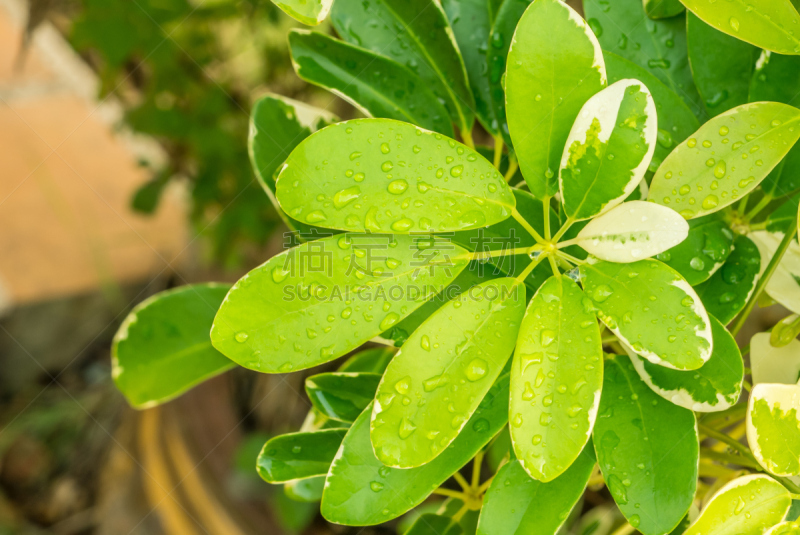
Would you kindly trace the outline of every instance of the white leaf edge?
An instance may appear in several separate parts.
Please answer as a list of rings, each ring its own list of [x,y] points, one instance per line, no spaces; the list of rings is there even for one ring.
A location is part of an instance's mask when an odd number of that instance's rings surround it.
[[[602,215],[591,220],[578,234],[574,241],[578,245],[594,256],[607,261],[621,263],[630,263],[657,255],[679,244],[689,235],[689,224],[682,216],[670,208],[647,201],[636,200],[623,203],[613,208]]]
[[[586,144],[586,134],[594,119],[597,118],[601,126],[598,138],[603,142],[607,142],[617,124],[617,117],[622,100],[628,87],[639,86],[641,91],[646,95],[645,113],[647,117],[645,121],[644,133],[648,146],[646,153],[637,167],[631,170],[632,174],[621,195],[609,200],[595,217],[607,212],[624,201],[636,188],[642,180],[652,159],[657,141],[657,112],[654,100],[649,90],[643,82],[633,79],[622,79],[600,91],[589,99],[582,107],[571,129],[565,145],[559,169],[559,191],[563,194],[563,171],[568,165],[570,154],[570,148],[575,141]]]
[[[752,381],[754,386],[764,383],[779,384],[796,384],[798,376],[800,376],[800,340],[793,339],[785,347],[773,347],[770,341],[771,336],[769,332],[755,334],[750,340],[750,357]]]
[[[791,473],[775,471],[763,454],[758,442],[759,434],[758,430],[752,419],[754,405],[757,400],[764,400],[771,411],[778,406],[785,412],[795,408],[796,414],[800,414],[800,386],[796,384],[779,384],[761,383],[752,389],[748,403],[746,419],[746,434],[748,442],[755,458],[764,469],[777,476],[785,477],[797,476],[797,473]],[[798,438],[800,438],[800,430],[798,430]],[[800,462],[800,454],[797,461]]]

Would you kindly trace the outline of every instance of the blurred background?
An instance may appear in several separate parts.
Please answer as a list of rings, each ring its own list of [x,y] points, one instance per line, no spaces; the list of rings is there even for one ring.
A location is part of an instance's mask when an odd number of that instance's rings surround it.
[[[255,473],[255,458],[267,437],[297,428],[310,407],[302,393],[303,372],[276,377],[235,369],[156,409],[138,412],[129,408],[110,380],[110,338],[131,307],[155,292],[194,281],[232,281],[279,250],[284,242],[282,225],[251,172],[246,146],[249,110],[254,99],[268,91],[305,101],[347,119],[356,113],[348,104],[302,82],[293,72],[286,45],[287,31],[296,24],[266,0],[0,0],[0,534],[106,534],[395,533],[387,528],[352,529],[324,524],[315,504],[288,500],[281,487],[269,487]],[[741,336],[742,341],[784,316],[767,308]]]

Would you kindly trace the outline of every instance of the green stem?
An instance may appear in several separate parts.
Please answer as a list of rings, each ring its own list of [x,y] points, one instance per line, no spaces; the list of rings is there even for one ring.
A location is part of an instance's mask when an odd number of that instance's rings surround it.
[[[555,253],[558,257],[562,258],[575,265],[581,265],[585,263],[585,261],[559,250]]]
[[[556,242],[566,233],[575,221],[574,219],[568,218],[553,238],[553,241]],[[558,245],[561,247],[561,244]]]
[[[453,477],[458,483],[462,488],[463,491],[467,492],[471,489],[469,484],[460,472],[456,471],[453,475]]]
[[[480,485],[480,479],[482,462],[484,457],[484,451],[479,451],[475,456],[473,460],[473,470],[471,484],[471,488],[476,491]]]
[[[463,143],[471,149],[475,149],[474,141],[473,140],[471,130],[465,129],[460,131],[461,136]]]
[[[770,195],[765,195],[756,205],[756,206],[744,216],[744,221],[748,222],[759,213],[771,202],[772,198]]]
[[[532,227],[528,221],[524,219],[515,207],[512,211],[512,216],[538,243],[542,244],[546,242],[538,232]],[[548,219],[544,220],[548,222]]]
[[[543,215],[544,225],[545,238],[548,242],[551,241],[550,216],[550,196],[545,196],[542,201],[544,213]]]
[[[469,496],[465,493],[444,488],[441,487],[434,490],[432,494],[436,494],[459,499],[465,502],[469,499]]]
[[[737,207],[737,211],[740,216],[743,216],[745,212],[748,202],[749,198],[749,194],[746,194],[740,201]]]
[[[507,183],[512,179],[518,168],[518,163],[515,156],[513,154],[509,156],[509,163],[508,168],[505,174],[504,178]]]
[[[521,255],[523,254],[528,255],[535,251],[537,246],[531,247],[523,247],[519,248],[482,251],[460,255],[452,258],[455,259],[479,260],[497,257]]]
[[[504,144],[503,140],[502,135],[498,134],[498,135],[494,137],[494,154],[493,163],[494,167],[500,171],[501,164]]]
[[[455,522],[460,522],[460,521],[463,516],[467,511],[469,508],[469,506],[466,501],[464,501],[464,505],[460,508],[458,512],[456,512],[454,516],[453,514],[452,521]]]
[[[552,255],[547,255],[551,265],[551,268],[553,272],[554,276],[559,277],[561,276],[561,273],[558,267],[555,257]]]
[[[712,413],[708,413],[699,420],[704,425],[710,427],[720,427],[717,425],[720,421],[724,427],[741,420],[745,415],[747,407],[747,403],[740,403],[729,408],[723,411]]]
[[[708,437],[724,443],[744,456],[749,460],[757,464],[758,463],[748,447],[736,440],[723,433],[704,424],[698,424],[698,428],[700,432]]]
[[[637,530],[629,523],[627,522],[613,532],[611,535],[628,535],[633,533]]]
[[[731,332],[735,336],[741,329],[748,317],[766,285],[777,268],[783,256],[788,249],[797,231],[797,215],[795,214],[788,231],[779,245],[777,250],[770,261],[764,273],[758,281],[756,287],[747,304],[739,316],[735,325]]]
[[[543,253],[536,258],[524,269],[522,273],[515,278],[515,284],[519,284],[523,282],[527,277],[535,268],[538,265],[543,261],[545,257],[550,256],[544,253]]]
[[[752,469],[759,470],[760,468],[757,462],[751,461],[741,456],[737,456],[722,452],[718,452],[707,448],[701,448],[700,453],[700,457],[706,459],[744,467]]]

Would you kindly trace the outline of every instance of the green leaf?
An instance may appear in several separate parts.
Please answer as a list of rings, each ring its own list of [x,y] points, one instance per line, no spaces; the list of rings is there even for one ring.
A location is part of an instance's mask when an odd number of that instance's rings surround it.
[[[696,89],[687,57],[686,28],[685,17],[681,15],[661,20],[652,20],[647,17],[641,0],[584,0],[584,8],[586,16],[603,49],[615,53],[647,70],[683,99],[701,120],[704,115],[702,100]]]
[[[416,309],[463,270],[468,261],[456,258],[465,250],[446,241],[400,235],[396,236],[344,234],[306,243],[281,253],[247,274],[234,285],[217,313],[211,332],[213,346],[243,367],[267,373],[283,373],[312,367],[342,356],[383,332]]]
[[[284,434],[267,441],[257,459],[257,471],[264,480],[270,483],[281,483],[297,479],[302,479],[326,474],[347,430],[343,429],[327,429],[322,431]]]
[[[462,294],[439,309],[415,331],[388,366],[375,396],[370,427],[371,441],[377,458],[385,465],[400,468],[409,468],[424,465],[440,455],[462,430],[502,370],[511,355],[525,307],[525,289],[509,277],[481,284]]]
[[[665,399],[677,405],[696,412],[715,412],[724,410],[736,404],[740,396],[744,374],[744,366],[741,354],[734,338],[716,318],[710,316],[714,349],[711,357],[701,368],[691,371],[678,371],[659,366],[643,359],[627,347],[626,350],[641,379],[656,393]]]
[[[747,438],[753,454],[761,466],[774,475],[787,477],[800,475],[800,416],[800,387],[796,384],[787,385],[762,383],[754,386],[749,399],[746,423]]]
[[[302,79],[329,90],[351,102],[369,116],[404,121],[453,137],[453,129],[447,111],[421,79],[407,68],[393,60],[368,50],[351,45],[320,33],[294,29],[289,35],[289,43],[296,72]]]
[[[606,73],[600,46],[585,21],[571,8],[559,0],[537,0],[528,7],[519,22],[508,53],[508,68],[506,76],[506,99],[508,126],[520,167],[532,194],[541,200],[558,192],[558,172],[570,129],[584,103],[606,85]]]
[[[334,0],[271,0],[276,5],[288,15],[300,22],[307,25],[318,25],[327,17]]]
[[[648,17],[655,20],[673,17],[682,13],[685,9],[679,0],[643,0],[644,9]]]
[[[373,399],[381,377],[379,373],[368,373],[335,372],[318,374],[307,378],[305,382],[305,391],[313,406],[317,408],[322,414],[331,419],[346,422],[353,422]]]
[[[800,313],[800,246],[796,240],[792,240],[780,262],[767,283],[764,290],[770,297],[794,313]],[[783,237],[783,233],[772,233],[765,231],[756,231],[747,235],[758,247],[761,261],[760,272],[763,274],[778,248]]]
[[[480,512],[481,511],[468,508],[462,514],[461,518],[458,522],[462,531],[466,535],[475,535]],[[443,515],[453,518],[465,505],[463,501],[457,498],[447,498],[441,505],[436,512],[439,515]]]
[[[689,230],[687,239],[671,249],[659,255],[658,259],[670,266],[683,276],[690,285],[695,286],[707,280],[720,269],[731,253],[734,239],[734,234],[725,221],[724,214],[716,213],[689,221]]]
[[[452,34],[445,14],[439,3],[428,0],[377,0],[370,2],[359,0],[337,0],[333,8],[331,20],[341,38],[349,42],[390,58],[409,68],[420,77],[431,90],[443,101],[452,119],[462,131],[471,129],[474,118],[473,112],[474,102],[468,82],[464,64]]]
[[[586,296],[572,279],[562,276],[552,276],[538,291],[530,302],[522,322],[511,371],[510,430],[515,453],[530,476],[544,482],[552,481],[566,471],[580,454],[590,437],[599,404],[602,381],[602,347],[597,319],[591,311],[586,311],[582,303]]]
[[[655,147],[654,155],[649,167],[649,171],[655,171],[663,160],[675,146],[687,138],[699,128],[699,121],[692,111],[680,97],[647,69],[609,51],[603,51],[608,75],[608,81],[613,84],[623,79],[636,79],[644,83],[651,92],[656,107],[658,118],[658,140]]]
[[[731,322],[745,306],[755,288],[760,269],[760,255],[757,247],[750,239],[740,234],[734,239],[732,252],[721,268],[714,273],[707,281],[697,286],[695,290],[702,301],[708,313],[719,319],[724,324]]]
[[[476,152],[453,140],[406,123],[385,119],[357,119],[330,126],[308,137],[292,152],[278,178],[277,197],[283,209],[292,217],[327,228],[357,231],[406,233],[423,231],[444,232],[482,227],[507,219],[516,205],[514,196],[502,177],[492,165]]]
[[[800,56],[786,56],[764,52],[759,61],[750,86],[750,102],[767,101],[781,102],[800,108]],[[800,189],[800,144],[796,144],[786,156],[764,180],[761,186],[766,193],[774,197],[780,197]]]
[[[382,374],[389,362],[397,351],[390,347],[376,347],[360,351],[347,359],[339,368],[337,372],[344,373],[371,373]]]
[[[764,533],[767,535],[796,535],[800,534],[800,523],[792,521],[791,522],[787,521],[774,526]]]
[[[409,529],[402,535],[461,535],[463,531],[459,523],[450,517],[431,513],[425,513],[419,517]]]
[[[490,33],[500,7],[502,0],[443,0],[442,5],[448,18],[465,65],[470,86],[474,95],[476,116],[487,131],[494,136],[498,134],[499,125],[491,99],[487,60],[487,53]]]
[[[488,74],[490,86],[490,94],[495,116],[498,121],[498,129],[510,151],[513,150],[507,119],[506,106],[506,67],[509,50],[516,29],[523,14],[533,0],[503,0],[498,12],[490,34],[487,55]]]
[[[141,409],[155,406],[175,398],[194,386],[235,366],[232,362],[213,348],[208,334],[215,314],[228,290],[229,285],[209,283],[185,286],[157,294],[138,304],[123,321],[114,337],[111,350],[112,362],[112,376],[117,387],[134,408]]]
[[[687,35],[689,58],[695,83],[710,116],[715,116],[732,108],[748,102],[749,88],[760,49],[725,34],[708,25],[691,12],[687,16]]]
[[[652,201],[669,206],[688,219],[700,216],[720,210],[753,190],[782,159],[800,136],[800,110],[776,102],[758,102],[737,107],[708,121],[690,138],[678,146],[663,162],[652,181],[649,197]]]
[[[564,523],[573,507],[583,494],[595,465],[593,447],[590,442],[565,473],[550,482],[545,483],[532,479],[518,461],[509,462],[499,470],[485,496],[477,531],[478,535],[554,535]]]
[[[798,211],[798,205],[800,205],[800,192],[789,198],[776,209],[770,213],[766,220],[766,227],[769,232],[774,233],[779,232],[784,233],[790,229],[794,223],[794,219]]]
[[[761,535],[771,526],[782,521],[791,506],[791,498],[789,492],[778,482],[766,475],[759,474],[740,477],[727,484],[716,493],[684,535]]]
[[[629,359],[625,357],[611,356],[606,362],[603,392],[593,437],[599,465],[612,496],[629,523],[644,535],[654,535],[667,533],[677,526],[689,509],[696,491],[699,454],[699,445],[694,414],[690,411],[661,399],[640,379]]]
[[[631,346],[636,353],[656,364],[679,370],[691,370],[699,368],[712,356],[712,338],[709,318],[694,290],[678,273],[659,261],[649,259],[629,264],[618,264],[601,261],[594,264],[581,264],[580,272],[586,294],[591,299],[584,302],[587,307],[595,307],[600,318],[621,340]]]
[[[635,80],[621,80],[596,94],[584,104],[573,125],[565,145],[559,169],[559,186],[562,196],[565,215],[574,220],[583,220],[606,212],[621,203],[636,189],[643,178],[655,150],[657,134],[657,119],[654,101],[647,88]]]
[[[734,1],[721,6],[707,0],[681,0],[686,7],[708,24],[720,31],[761,48],[782,54],[800,54],[800,38],[796,29],[800,26],[800,16],[790,0],[770,0]]]
[[[440,485],[465,464],[497,434],[507,424],[508,406],[508,373],[503,373],[481,403],[478,409],[459,435],[447,449],[430,463],[417,468],[399,469],[385,466],[375,457],[369,437],[369,424],[371,409],[366,409],[349,430],[328,474],[321,509],[323,516],[330,522],[347,525],[374,525],[396,518],[421,503]]]
[[[316,476],[314,477],[290,481],[284,484],[284,492],[287,497],[296,502],[319,502],[321,499],[325,480],[325,476]],[[314,510],[315,514],[318,508],[318,506]]]
[[[689,231],[689,224],[678,214],[669,208],[643,201],[628,201],[593,219],[581,230],[573,241],[591,254],[602,260],[621,263],[630,263],[662,253],[685,240]]]
[[[792,339],[786,346],[776,347],[771,344],[769,332],[755,334],[750,341],[750,361],[752,372],[752,385],[767,384],[781,384],[796,385],[800,379],[800,340]]]

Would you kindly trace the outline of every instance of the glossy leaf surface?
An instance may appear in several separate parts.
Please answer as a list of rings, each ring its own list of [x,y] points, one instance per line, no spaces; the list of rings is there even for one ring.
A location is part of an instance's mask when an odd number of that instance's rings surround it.
[[[300,22],[309,25],[318,25],[326,18],[330,10],[334,0],[271,0],[276,5],[288,15]]]
[[[315,476],[309,478],[294,480],[288,482],[284,484],[284,493],[293,501],[310,503],[319,502],[321,498],[325,480],[325,476]],[[316,510],[319,506],[314,506],[314,514],[316,514]]]
[[[748,102],[749,88],[760,49],[719,31],[698,18],[690,11],[687,15],[687,34],[689,58],[696,86],[703,99],[707,112],[713,117],[730,109]]]
[[[731,252],[734,239],[734,234],[727,224],[722,214],[716,213],[689,221],[689,229],[687,239],[671,249],[659,255],[657,258],[674,269],[683,276],[690,285],[695,286],[703,282],[713,275],[724,264]]]
[[[357,352],[351,356],[341,365],[337,371],[341,373],[371,373],[382,374],[389,362],[395,354],[396,350],[390,347],[374,347]]]
[[[293,433],[280,435],[268,441],[264,446],[257,460],[257,469],[260,476],[269,483],[279,483],[298,479],[302,479],[326,474],[347,430],[343,429],[328,429],[309,433]]]
[[[369,435],[370,407],[359,417],[348,432],[328,474],[321,509],[322,515],[329,521],[346,525],[369,525],[382,523],[397,517],[424,501],[435,489],[465,464],[507,424],[508,374],[503,373],[484,399],[460,434],[446,450],[430,463],[417,468],[401,469],[386,467],[374,455]]]
[[[540,199],[558,192],[558,172],[571,126],[587,99],[606,86],[606,73],[599,44],[586,23],[575,11],[559,0],[536,0],[527,9],[520,20],[508,53],[508,66],[505,85],[508,126],[520,167],[532,194]]]
[[[708,313],[726,324],[733,320],[739,312],[743,309],[755,288],[760,270],[760,254],[755,244],[747,236],[740,235],[735,237],[733,244],[733,250],[721,268],[714,273],[707,281],[697,286],[695,290],[702,301]]]
[[[800,245],[793,239],[787,250],[766,285],[764,291],[773,299],[795,313],[800,313]],[[756,231],[747,235],[759,249],[761,263],[760,270],[762,274],[775,254],[783,237],[783,233],[771,233],[767,231]]]
[[[434,94],[419,77],[404,66],[389,58],[316,32],[296,30],[289,33],[289,45],[296,72],[302,79],[329,90],[346,99],[370,116],[404,121],[452,137],[453,129],[447,111]]]
[[[754,386],[762,383],[796,385],[800,380],[800,340],[794,339],[784,346],[776,347],[771,344],[769,332],[755,334],[750,340],[750,358],[752,381]]]
[[[737,107],[708,121],[691,137],[676,148],[664,161],[652,181],[649,198],[655,202],[671,207],[688,219],[717,211],[732,203],[755,188],[788,152],[800,136],[800,110],[776,102],[760,102]]]
[[[368,3],[358,0],[337,0],[332,11],[331,20],[341,38],[351,43],[389,57],[407,67],[417,74],[445,104],[453,121],[462,130],[471,128],[474,118],[472,111],[474,103],[467,79],[465,67],[445,14],[439,3],[426,0],[376,0]]]
[[[650,164],[649,171],[655,171],[663,160],[675,146],[687,138],[699,128],[700,124],[697,118],[681,97],[647,69],[605,49],[603,53],[607,70],[609,83],[615,83],[623,79],[635,79],[644,83],[651,93],[655,103],[658,119],[658,140],[655,146],[655,152]]]
[[[450,517],[442,515],[430,513],[423,513],[408,530],[404,532],[404,535],[461,535],[463,531],[459,523]]]
[[[704,113],[702,102],[693,81],[687,53],[685,16],[681,15],[661,20],[652,20],[647,17],[641,0],[584,0],[584,7],[586,15],[603,49],[612,52],[629,60],[647,70],[659,79],[686,102],[698,117],[702,117]]]
[[[636,189],[643,178],[655,150],[657,134],[657,119],[654,101],[647,88],[635,80],[620,80],[591,97],[582,107],[571,129],[564,148],[559,170],[559,184],[565,214],[575,220],[583,220],[605,212],[620,204]]]
[[[654,20],[673,17],[682,13],[685,9],[679,0],[643,0],[644,9],[648,17]]]
[[[645,535],[654,535],[667,533],[677,526],[688,510],[694,497],[697,482],[699,446],[694,413],[658,397],[640,378],[627,357],[614,356],[606,360],[603,392],[593,436],[598,462],[605,481],[616,503],[631,525]]]
[[[442,5],[448,18],[465,65],[469,83],[474,97],[476,116],[487,131],[494,135],[498,134],[499,125],[491,99],[491,91],[488,70],[487,55],[490,34],[502,0],[442,0]]]
[[[508,52],[517,26],[524,12],[532,2],[532,0],[503,0],[500,6],[490,34],[487,55],[488,72],[490,87],[490,94],[495,116],[498,121],[498,129],[507,145],[511,148],[512,144],[507,121],[506,104],[506,80],[505,76]]]
[[[247,274],[234,285],[217,313],[211,332],[212,343],[221,352],[244,367],[267,373],[283,373],[312,367],[343,355],[383,332],[422,305],[440,286],[449,283],[468,263],[454,258],[465,251],[446,241],[423,239],[400,235],[396,236],[343,234],[307,243],[281,253]],[[388,292],[392,286],[400,287],[400,294]]]
[[[568,470],[552,481],[545,483],[532,479],[518,461],[510,461],[499,470],[485,496],[477,531],[478,535],[550,535],[558,532],[572,509],[582,495],[595,465],[593,447],[590,442]]]
[[[746,475],[735,479],[720,489],[703,510],[698,518],[685,533],[685,535],[760,535],[770,527],[783,520],[791,505],[791,498],[788,491],[779,483],[765,475]]]
[[[678,214],[669,208],[643,201],[630,201],[622,204],[600,216],[593,219],[580,231],[575,239],[575,243],[596,257],[610,262],[625,263],[633,262],[656,255],[674,247],[685,240],[689,232],[689,224]]]
[[[747,412],[746,425],[748,442],[756,459],[767,471],[775,475],[787,477],[800,475],[800,386],[796,384],[774,384],[762,383],[755,386],[751,392]]]
[[[439,309],[415,331],[389,365],[378,388],[373,408],[370,426],[371,441],[377,458],[385,465],[401,468],[408,468],[426,464],[443,452],[462,430],[505,365],[512,353],[516,336],[525,308],[525,288],[509,277],[484,283],[465,292]]]
[[[696,412],[714,412],[724,410],[736,404],[741,393],[744,374],[744,366],[741,354],[733,337],[717,319],[710,315],[714,349],[711,357],[700,369],[689,371],[681,371],[669,369],[652,363],[640,357],[627,348],[628,354],[640,378],[656,393],[665,399],[677,405]]]
[[[353,422],[374,398],[381,375],[377,373],[359,373],[335,372],[315,375],[307,378],[305,384],[305,391],[313,406],[317,408],[322,414],[331,419],[346,422]]]
[[[744,2],[734,1],[721,6],[710,0],[681,0],[686,7],[708,24],[720,31],[761,48],[782,54],[800,54],[800,37],[797,30],[800,25],[800,16],[790,0],[755,0]]]
[[[283,209],[294,218],[328,228],[356,231],[405,233],[422,231],[443,232],[482,227],[507,219],[515,205],[514,197],[503,178],[491,164],[476,152],[453,140],[418,128],[410,124],[384,119],[357,119],[330,126],[308,137],[292,152],[278,178],[277,197]]]
[[[600,261],[594,264],[584,264],[580,268],[584,289],[589,299],[587,306],[596,308],[598,315],[610,329],[638,354],[659,365],[681,370],[692,370],[700,367],[711,357],[712,343],[711,328],[708,316],[695,292],[678,273],[657,260],[650,259],[628,264],[619,264]]]
[[[140,303],[131,311],[119,327],[112,344],[112,376],[117,387],[133,407],[141,409],[155,406],[178,396],[194,386],[235,366],[233,362],[213,348],[208,334],[216,311],[228,290],[229,285],[209,283],[185,286],[159,293]]]
[[[585,310],[582,301],[586,296],[571,278],[553,276],[541,287],[531,301],[522,322],[511,371],[510,428],[514,450],[525,470],[535,479],[546,482],[554,480],[568,469],[581,452],[589,439],[597,412],[602,384],[602,348],[598,323],[593,313]]]

